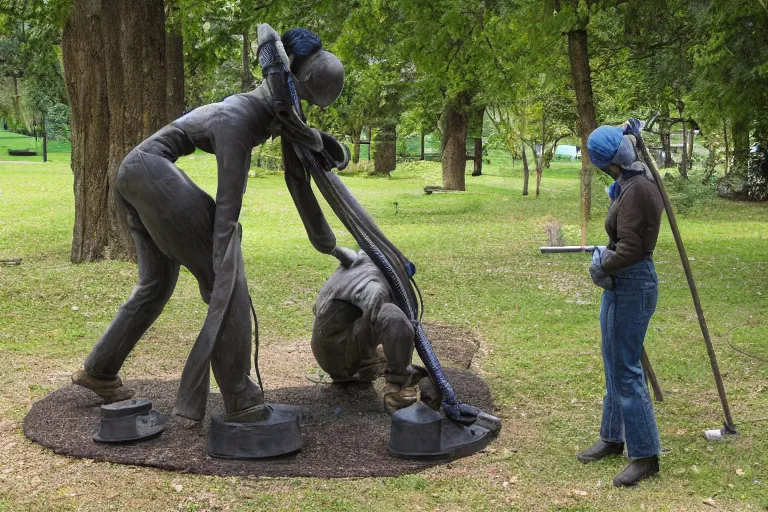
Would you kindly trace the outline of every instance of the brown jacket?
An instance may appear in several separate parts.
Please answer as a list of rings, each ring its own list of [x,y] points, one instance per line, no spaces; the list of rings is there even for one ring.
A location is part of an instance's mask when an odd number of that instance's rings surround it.
[[[606,273],[612,274],[621,269],[635,264],[652,255],[655,248],[660,227],[661,215],[664,208],[661,196],[656,183],[640,174],[626,179],[620,178],[619,183],[622,189],[620,195],[611,205],[608,211],[605,223],[605,229],[611,241],[602,259],[602,267]]]

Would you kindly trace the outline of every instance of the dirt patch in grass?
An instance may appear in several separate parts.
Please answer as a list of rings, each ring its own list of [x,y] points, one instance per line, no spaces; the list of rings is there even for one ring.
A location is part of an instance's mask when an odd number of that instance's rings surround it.
[[[269,390],[269,402],[299,406],[302,411],[302,431],[304,446],[297,454],[277,458],[254,461],[220,460],[207,455],[207,438],[210,421],[208,416],[202,423],[192,423],[171,415],[179,381],[139,380],[127,383],[138,392],[136,396],[152,400],[155,409],[168,419],[166,431],[158,438],[129,445],[106,445],[93,442],[92,435],[99,423],[101,401],[90,392],[74,385],[61,388],[34,404],[24,421],[24,432],[31,439],[62,455],[128,464],[151,466],[174,471],[230,476],[292,476],[335,477],[392,476],[416,472],[438,464],[438,462],[397,460],[389,456],[386,450],[389,433],[389,417],[380,407],[380,400],[372,385],[314,385],[305,380],[306,385]],[[450,369],[446,371],[456,391],[463,400],[487,411],[492,411],[491,397],[486,383],[471,371]],[[221,398],[219,394],[210,394],[208,412],[221,412]]]

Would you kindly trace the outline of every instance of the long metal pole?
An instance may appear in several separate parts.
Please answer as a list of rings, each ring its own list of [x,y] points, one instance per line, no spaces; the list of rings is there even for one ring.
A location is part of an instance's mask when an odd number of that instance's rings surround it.
[[[641,135],[636,138],[641,156],[650,170],[659,189],[667,214],[668,219],[679,253],[696,311],[701,330],[706,346],[714,377],[725,418],[725,428],[730,433],[735,434],[736,430],[732,419],[722,378],[704,314],[701,305],[696,285],[684,245],[678,227],[673,209],[654,161],[651,157]]]

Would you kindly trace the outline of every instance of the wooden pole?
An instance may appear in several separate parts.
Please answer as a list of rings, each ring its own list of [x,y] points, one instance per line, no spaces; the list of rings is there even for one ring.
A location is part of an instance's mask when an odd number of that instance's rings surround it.
[[[659,402],[663,402],[663,393],[656,376],[655,372],[652,367],[645,348],[643,347],[641,355],[641,362],[646,379],[653,391],[655,400]]]
[[[661,178],[653,160],[650,156],[641,134],[636,139],[640,155],[652,173],[658,187],[666,210],[668,219],[678,250],[692,297],[701,330],[706,346],[714,378],[724,414],[726,431],[735,434],[736,430],[732,419],[722,378],[706,321],[701,305],[696,285],[684,245],[679,231],[674,212],[665,189]]]

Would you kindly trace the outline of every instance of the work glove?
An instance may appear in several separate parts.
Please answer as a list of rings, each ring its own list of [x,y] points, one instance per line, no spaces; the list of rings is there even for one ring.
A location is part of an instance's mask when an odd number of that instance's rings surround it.
[[[632,135],[637,138],[639,137],[643,127],[643,123],[639,120],[635,118],[630,118],[624,123],[623,130],[623,135]]]
[[[594,284],[606,290],[611,290],[614,286],[612,276],[606,274],[601,265],[602,255],[606,250],[606,246],[596,246],[592,254],[592,262],[589,268],[591,278]]]
[[[290,67],[290,63],[285,51],[279,35],[269,24],[259,24],[257,28],[258,54],[259,59],[262,70],[262,74],[265,78],[272,73],[278,72]]]

